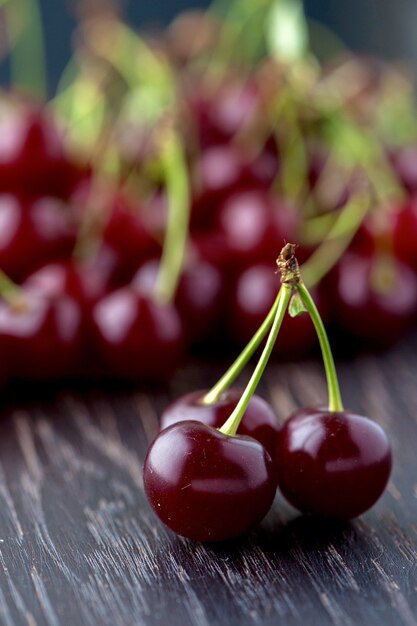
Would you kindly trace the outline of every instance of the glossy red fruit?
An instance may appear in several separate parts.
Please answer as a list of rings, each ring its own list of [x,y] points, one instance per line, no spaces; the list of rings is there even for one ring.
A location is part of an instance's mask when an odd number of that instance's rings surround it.
[[[210,146],[229,143],[232,138],[238,133],[254,124],[260,112],[260,101],[258,89],[252,81],[248,80],[244,82],[231,79],[210,93],[205,86],[201,85],[199,89],[193,91],[189,103],[193,119],[197,128],[200,144],[203,149]]]
[[[281,281],[274,271],[274,267],[270,264],[257,264],[247,269],[238,276],[231,290],[228,327],[232,339],[239,345],[245,345],[259,328],[277,296]],[[304,355],[308,353],[317,342],[317,338],[314,326],[308,314],[302,314],[292,319],[287,312],[284,318],[278,338],[274,348],[276,354],[286,358]],[[328,320],[328,313],[324,298],[321,290],[315,289],[312,294],[320,312],[324,318]]]
[[[275,259],[285,240],[293,240],[296,232],[296,219],[294,213],[281,201],[275,199],[260,189],[234,193],[220,206],[216,220],[216,228],[211,232],[195,236],[195,243],[202,257],[222,269],[240,271],[256,263],[269,262]]]
[[[284,425],[277,438],[276,459],[278,485],[286,499],[300,511],[323,516],[346,519],[354,518],[367,510],[379,499],[385,488],[390,475],[392,462],[391,447],[386,433],[379,425],[365,417],[346,412],[333,412],[317,408],[305,408],[292,415]]]
[[[366,257],[348,252],[340,261],[337,269],[332,300],[339,325],[353,335],[364,340],[370,345],[379,346],[387,346],[396,341],[413,321],[417,308],[417,278],[410,268],[392,257],[387,266],[376,266],[379,261],[377,257]]]
[[[133,206],[122,196],[117,196],[108,220],[103,230],[102,237],[103,246],[102,255],[106,257],[106,264],[111,270],[112,280],[117,284],[122,284],[130,281],[137,269],[148,259],[159,256],[161,251],[161,245],[146,228],[141,217],[141,207]]]
[[[394,250],[397,258],[400,259],[415,269],[417,269],[417,197],[410,197],[407,201],[404,206],[393,214],[393,230]]]
[[[181,317],[186,335],[189,341],[194,342],[202,341],[212,334],[217,325],[223,309],[224,281],[222,276],[218,269],[208,263],[196,261],[185,268],[181,275],[175,296],[174,303]],[[160,262],[151,260],[144,264],[138,271],[133,279],[132,284],[138,292],[151,296],[155,286]]]
[[[272,460],[261,444],[250,437],[229,437],[206,425],[194,420],[176,424],[160,432],[150,448],[145,459],[143,476],[145,492],[155,513],[171,530],[190,539],[205,542],[225,541],[242,535],[259,523],[269,510],[275,495],[276,485]]]
[[[276,177],[279,165],[277,150],[269,144],[254,157],[247,155],[232,145],[224,145],[211,147],[201,154],[192,171],[193,197],[191,212],[191,230],[208,230],[216,224],[216,220],[223,204],[231,194],[254,190],[259,190],[261,194],[273,181]]]
[[[182,323],[174,308],[168,305],[164,306],[154,303],[150,298],[138,293],[130,287],[125,287],[111,293],[98,302],[92,312],[93,331],[96,353],[106,374],[112,377],[131,380],[150,381],[161,381],[167,379],[179,365],[183,354],[184,344]]]
[[[78,181],[85,176],[85,168],[73,161],[65,154],[62,137],[57,127],[44,110],[34,107],[20,107],[15,103],[13,110],[9,103],[2,106],[0,112],[0,191],[13,192],[30,197],[46,195],[67,198]]]
[[[23,291],[23,303],[14,307],[4,301],[0,301],[0,341],[2,358],[7,365],[7,373],[9,378],[34,380],[39,379],[49,380],[71,375],[77,370],[82,347],[82,318],[80,308],[74,300],[67,297],[51,298],[35,292]]]
[[[28,277],[24,283],[24,288],[29,291],[34,291],[38,293],[42,293],[45,297],[55,297],[68,296],[79,302],[83,310],[86,311],[91,308],[94,304],[108,292],[107,277],[100,271],[99,267],[92,264],[78,264],[68,262],[61,262],[51,263],[42,267]]]
[[[161,430],[181,421],[195,420],[215,428],[220,428],[226,421],[236,406],[242,394],[242,389],[229,389],[223,393],[220,399],[216,403],[207,404],[201,403],[208,390],[201,390],[190,393],[176,400],[165,409],[161,417]],[[261,443],[266,449],[272,458],[275,456],[276,438],[279,428],[278,420],[270,404],[255,393],[251,398],[247,409],[238,429],[238,434],[252,437]]]
[[[22,285],[25,291],[51,299],[70,298],[78,304],[82,314],[81,322],[83,338],[82,342],[82,350],[74,374],[85,376],[96,373],[98,364],[94,352],[94,347],[92,339],[92,319],[91,315],[92,309],[99,299],[103,297],[108,291],[108,285],[107,278],[97,266],[89,263],[81,264],[75,264],[71,262],[47,264],[29,276]]]
[[[69,258],[73,251],[76,239],[76,231],[71,219],[67,206],[57,199],[46,197],[32,202],[19,200],[16,196],[9,194],[2,194],[0,198],[0,268],[13,279],[19,280],[42,265],[53,260]]]

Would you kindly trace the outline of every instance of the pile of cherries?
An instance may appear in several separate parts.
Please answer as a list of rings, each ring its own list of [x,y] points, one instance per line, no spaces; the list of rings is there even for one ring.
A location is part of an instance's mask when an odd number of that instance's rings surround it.
[[[191,208],[187,247],[181,275],[171,302],[161,302],[155,294],[169,206],[163,186],[142,195],[130,193],[114,179],[99,185],[90,164],[66,148],[64,130],[45,107],[4,95],[0,112],[0,293],[0,319],[1,381],[88,376],[154,381],[167,379],[183,361],[187,351],[211,345],[244,345],[256,331],[275,299],[276,277],[269,264],[284,240],[301,240],[305,221],[301,212],[274,189],[283,161],[271,136],[254,156],[238,145],[237,138],[249,128],[255,127],[262,114],[262,103],[255,85],[249,79],[232,82],[206,97],[203,91],[188,102],[189,127],[194,129],[201,149],[192,155],[188,130],[183,137],[190,186]],[[417,305],[417,200],[412,199],[417,186],[410,173],[416,152],[409,151],[392,159],[410,195],[403,205],[365,218],[347,251],[312,292],[326,322],[372,346],[386,345],[396,340],[415,320]],[[309,316],[285,317],[278,352],[285,357],[303,356],[317,341]],[[141,176],[139,156],[129,154],[122,142],[118,147],[121,161]],[[300,245],[299,256],[302,261],[309,259],[317,246]],[[310,167],[313,173],[317,156],[312,151]],[[310,174],[312,192],[317,178]]]
[[[391,472],[391,447],[386,434],[380,426],[367,418],[344,410],[341,400],[335,368],[326,334],[318,310],[301,280],[293,256],[294,247],[287,244],[281,253],[279,262],[283,281],[275,309],[275,316],[267,343],[245,391],[228,387],[248,360],[243,353],[212,389],[194,392],[180,398],[164,410],[161,420],[161,431],[149,448],[144,465],[144,488],[150,504],[156,514],[171,530],[190,539],[206,542],[214,542],[232,539],[246,533],[261,521],[271,507],[278,486],[285,498],[301,512],[340,519],[350,519],[363,513],[375,503],[384,490]],[[295,412],[281,427],[269,404],[254,393],[277,337],[290,297],[297,297],[297,292],[311,317],[320,340],[329,388],[329,408],[304,408]]]

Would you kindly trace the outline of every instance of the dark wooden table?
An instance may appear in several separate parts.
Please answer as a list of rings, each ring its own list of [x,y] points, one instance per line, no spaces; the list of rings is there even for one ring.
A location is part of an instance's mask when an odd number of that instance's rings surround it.
[[[23,398],[17,389],[15,397],[4,401],[1,420],[0,461],[0,622],[5,625],[90,626],[155,625],[179,626],[254,625],[417,625],[417,336],[382,356],[364,356],[339,364],[346,406],[373,417],[391,433],[394,450],[394,472],[386,494],[371,511],[352,523],[323,523],[299,516],[277,496],[274,508],[259,529],[239,543],[214,547],[194,544],[173,535],[157,521],[147,505],[142,489],[141,468],[147,446],[157,430],[158,414],[172,396],[213,383],[221,369],[212,363],[194,364],[178,374],[169,391],[150,394],[133,389],[60,391]],[[259,392],[271,400],[282,419],[296,406],[321,403],[327,398],[321,364],[310,361],[292,365],[272,364]]]

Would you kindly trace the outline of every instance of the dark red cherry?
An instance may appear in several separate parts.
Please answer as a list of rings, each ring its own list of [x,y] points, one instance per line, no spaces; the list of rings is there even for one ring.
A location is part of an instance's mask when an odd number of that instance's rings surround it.
[[[12,306],[4,301],[0,301],[0,341],[2,357],[7,365],[7,371],[10,378],[27,379],[54,379],[73,374],[77,369],[83,341],[81,311],[77,302],[67,297],[51,298],[35,292],[23,291],[23,302],[16,306]]]
[[[13,279],[19,280],[43,264],[53,260],[69,258],[73,251],[76,239],[76,232],[67,208],[61,201],[53,198],[44,198],[31,202],[19,200],[16,196],[9,194],[2,194],[0,198],[0,268]]]
[[[42,267],[28,277],[24,283],[24,288],[29,291],[35,291],[42,294],[46,297],[53,297],[68,296],[79,302],[83,310],[85,311],[92,307],[95,303],[107,293],[108,289],[106,277],[95,264],[88,263],[78,264],[68,262],[58,262],[49,264]]]
[[[101,362],[105,373],[112,377],[134,380],[160,381],[169,377],[178,366],[182,358],[184,345],[182,324],[177,312],[172,306],[155,304],[149,297],[140,294],[129,286],[112,292],[97,303],[92,312],[93,331],[97,357]]]
[[[231,290],[229,313],[229,332],[233,340],[240,345],[245,345],[259,328],[277,296],[280,285],[280,281],[274,270],[274,266],[270,264],[257,264],[247,269],[238,276]],[[317,338],[314,326],[308,314],[302,314],[292,319],[287,312],[283,321],[279,336],[274,348],[275,353],[287,358],[307,354],[317,342]],[[313,292],[314,300],[324,318],[328,320],[328,312],[322,290],[316,288]]]
[[[286,499],[300,511],[323,516],[347,519],[354,518],[367,510],[376,502],[383,492],[390,476],[392,461],[390,443],[384,430],[376,423],[365,417],[346,412],[331,412],[325,409],[305,408],[292,415],[283,426],[277,438],[276,458],[278,485]]]
[[[232,146],[225,145],[212,147],[204,151],[194,165],[192,172],[192,182],[194,190],[191,211],[191,229],[208,229],[213,226],[219,205],[231,192],[241,187],[245,188],[248,184],[252,185],[255,177],[248,177],[245,167],[245,162],[240,152]]]
[[[81,165],[74,162],[65,154],[62,137],[56,125],[48,114],[40,108],[20,106],[14,103],[13,110],[9,102],[0,110],[0,191],[14,192],[31,197],[46,195],[67,198],[73,188],[85,175],[85,168]]]
[[[348,252],[340,261],[337,270],[332,300],[338,321],[342,327],[353,335],[377,346],[386,346],[396,341],[413,321],[417,307],[417,278],[411,268],[389,256],[386,266],[378,257],[366,257]]]
[[[195,236],[195,243],[202,257],[220,268],[240,271],[255,263],[268,262],[276,258],[278,252],[281,248],[284,240],[294,239],[296,224],[295,214],[281,201],[274,198],[260,189],[233,193],[219,208],[215,230],[209,233],[203,233]]]
[[[215,145],[228,143],[237,133],[251,126],[255,122],[260,110],[260,101],[258,89],[253,81],[248,80],[243,82],[232,79],[227,81],[210,93],[205,85],[201,85],[199,89],[194,89],[189,104],[198,133],[202,149]]]
[[[394,248],[396,257],[403,261],[417,270],[417,197],[410,197],[404,205],[393,214],[393,230]]]
[[[176,424],[160,432],[150,448],[145,459],[143,476],[145,492],[155,513],[171,530],[190,539],[205,542],[225,541],[245,534],[262,520],[273,502],[276,486],[272,460],[263,446],[252,438],[243,436],[229,437],[198,421],[188,421]]]
[[[106,264],[112,268],[112,278],[117,285],[130,281],[135,272],[146,260],[160,255],[161,245],[146,228],[141,217],[141,208],[133,205],[124,197],[117,195],[111,212],[102,234],[103,249],[102,254],[106,255]]]
[[[197,261],[188,265],[181,274],[174,300],[175,305],[183,322],[184,329],[189,340],[193,342],[203,340],[213,332],[216,327],[221,315],[223,307],[224,285],[224,280],[219,270],[209,263]],[[159,262],[152,260],[144,264],[138,271],[133,279],[132,284],[140,293],[151,295],[154,289],[158,272]]]
[[[230,389],[225,391],[217,402],[209,404],[201,403],[208,390],[201,390],[190,393],[176,400],[165,409],[161,417],[161,430],[181,421],[195,420],[215,428],[220,428],[226,421],[236,406],[242,394],[242,390],[236,389]],[[266,448],[272,459],[275,455],[276,439],[278,429],[278,420],[270,404],[255,393],[251,398],[247,409],[238,429],[238,434],[252,437],[261,443]]]

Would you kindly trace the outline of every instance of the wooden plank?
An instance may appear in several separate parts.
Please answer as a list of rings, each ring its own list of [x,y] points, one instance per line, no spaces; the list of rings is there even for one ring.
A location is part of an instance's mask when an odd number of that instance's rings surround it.
[[[366,356],[341,364],[340,371],[346,406],[369,415],[388,429],[394,446],[394,473],[387,492],[373,510],[351,523],[324,523],[300,516],[278,497],[267,519],[250,537],[230,545],[214,546],[196,545],[169,532],[153,516],[143,494],[141,468],[146,449],[158,426],[158,415],[171,397],[195,388],[208,387],[222,370],[217,363],[194,364],[178,374],[170,390],[149,395],[142,390],[56,392],[31,394],[32,398],[8,398],[2,411],[0,450],[0,622],[5,625],[127,625],[134,624],[184,626],[301,624],[306,625],[415,625],[417,621],[417,340],[413,340],[382,356]],[[272,401],[281,420],[296,406],[326,402],[326,391],[321,364],[308,362],[299,364],[272,364],[259,392]]]

